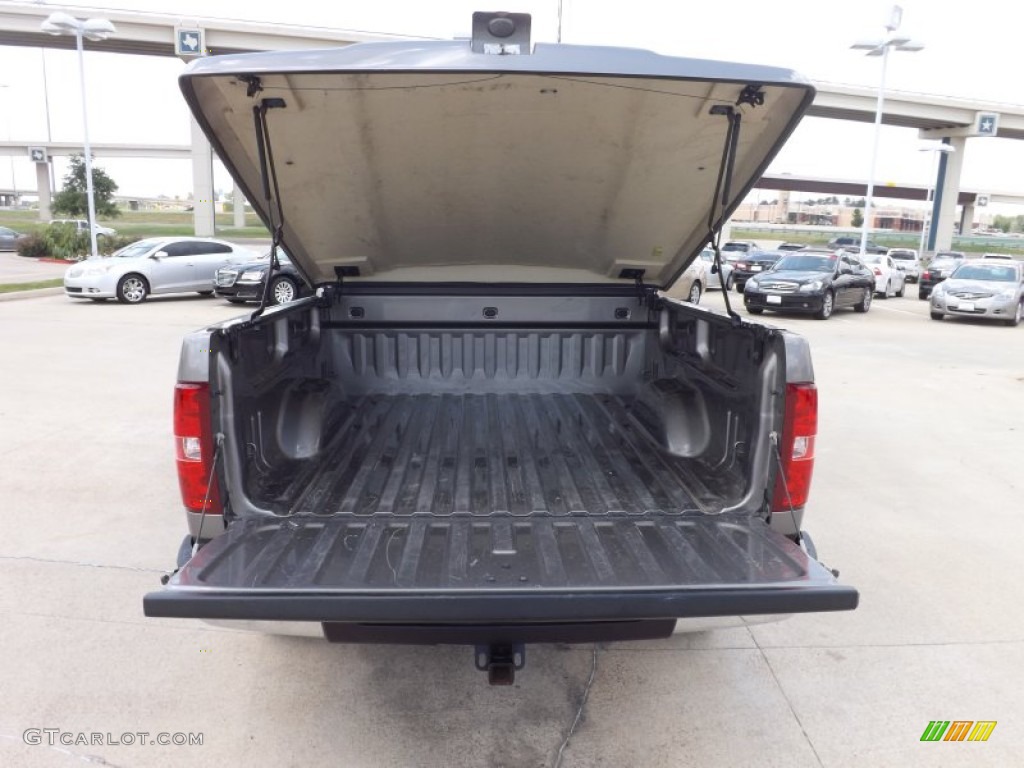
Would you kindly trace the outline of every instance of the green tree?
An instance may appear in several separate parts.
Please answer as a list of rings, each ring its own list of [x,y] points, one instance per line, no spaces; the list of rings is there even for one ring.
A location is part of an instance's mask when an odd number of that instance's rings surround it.
[[[1005,233],[1010,231],[1013,221],[1012,217],[1000,215],[995,215],[993,219],[992,227]]]
[[[863,226],[864,221],[862,213],[860,208],[854,208],[851,221],[851,225],[855,228],[859,228]]]
[[[63,190],[54,197],[53,211],[75,217],[86,217],[88,212],[87,189],[85,163],[82,154],[70,157],[71,166],[63,182]],[[119,216],[120,212],[112,199],[119,186],[101,169],[93,165],[92,172],[96,215],[106,218],[113,218]]]

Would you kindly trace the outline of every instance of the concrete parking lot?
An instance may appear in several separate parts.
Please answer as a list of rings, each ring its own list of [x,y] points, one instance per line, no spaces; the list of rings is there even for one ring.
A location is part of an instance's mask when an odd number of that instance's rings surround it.
[[[0,283],[17,283],[39,281],[62,277],[67,268],[66,264],[47,263],[34,259],[25,258],[12,251],[0,251]]]
[[[118,766],[243,765],[258,766],[552,766],[579,713],[595,655],[591,646],[531,646],[514,688],[489,688],[465,648],[345,647],[314,640],[253,635],[191,622],[143,618],[140,599],[171,566],[184,529],[171,445],[171,396],[182,333],[238,313],[236,306],[197,297],[151,299],[141,306],[83,303],[52,296],[0,304],[0,520],[0,766],[67,766],[90,762]],[[841,310],[829,321],[766,315],[761,320],[805,333],[813,343],[821,410],[815,477],[806,524],[824,561],[861,590],[861,607],[853,613],[796,616],[787,621],[597,648],[592,686],[562,760],[564,766],[1012,766],[1024,761],[1024,619],[1018,570],[1024,533],[1024,329],[928,318],[925,303],[909,297],[876,302],[867,316]],[[998,720],[986,743],[920,742],[930,720]],[[132,744],[25,744],[22,733],[31,728],[103,734],[107,741],[147,731]],[[203,733],[202,746],[150,745],[160,733]],[[703,303],[722,308],[718,291]]]

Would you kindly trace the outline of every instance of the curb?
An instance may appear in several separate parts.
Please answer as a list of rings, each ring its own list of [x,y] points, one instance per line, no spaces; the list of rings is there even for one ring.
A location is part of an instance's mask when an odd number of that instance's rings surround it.
[[[37,298],[61,294],[65,293],[62,286],[55,287],[21,291],[0,294],[0,302]]]

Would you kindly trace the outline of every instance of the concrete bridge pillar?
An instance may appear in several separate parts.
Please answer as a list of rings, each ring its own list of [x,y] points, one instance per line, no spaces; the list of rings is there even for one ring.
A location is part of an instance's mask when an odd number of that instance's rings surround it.
[[[232,193],[234,221],[233,222],[235,228],[243,228],[245,225],[245,198],[236,182],[233,187],[233,195]]]
[[[52,192],[50,184],[50,166],[49,162],[39,162],[35,164],[37,179],[37,185],[36,185],[38,197],[39,219],[42,222],[49,222],[52,217],[51,207],[52,201]]]
[[[933,204],[932,219],[933,224],[929,235],[926,250],[931,251],[951,249],[953,230],[956,222],[955,215],[960,186],[960,180],[966,146],[967,136],[942,138],[943,143],[950,144],[955,151],[942,153],[939,159],[939,168],[935,186],[936,191]]]
[[[974,202],[963,205],[960,223],[960,231],[961,235],[966,234],[970,234],[973,227],[974,220],[976,213],[976,207]]]
[[[195,236],[210,237],[215,236],[215,208],[213,174],[213,154],[212,147],[196,120],[191,118],[192,159],[193,175],[193,215]]]

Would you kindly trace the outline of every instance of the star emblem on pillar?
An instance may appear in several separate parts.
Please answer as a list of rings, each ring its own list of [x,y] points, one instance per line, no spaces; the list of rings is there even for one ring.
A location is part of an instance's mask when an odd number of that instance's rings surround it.
[[[977,131],[978,135],[987,135],[991,136],[996,135],[998,120],[998,116],[994,114],[978,114]]]

